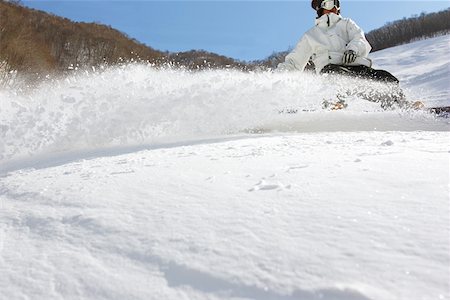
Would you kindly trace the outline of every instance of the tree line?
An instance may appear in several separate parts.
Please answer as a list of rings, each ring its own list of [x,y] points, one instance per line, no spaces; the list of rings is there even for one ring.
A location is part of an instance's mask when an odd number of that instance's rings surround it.
[[[118,64],[133,61],[150,63],[156,66],[170,65],[194,69],[228,67],[244,69],[248,66],[231,58],[199,50],[176,53],[171,53],[157,50],[143,44],[123,33],[106,25],[94,23],[75,22],[55,15],[22,6],[19,0],[8,1],[0,0],[0,69],[4,74],[6,70],[16,70],[21,73],[45,75],[49,73],[62,72],[77,68],[89,68],[93,66]]]
[[[6,61],[11,68],[18,71],[37,72],[59,71],[66,69],[70,66],[93,66],[103,63],[116,63],[120,58],[131,59],[140,57],[150,61],[156,61],[164,57],[163,53],[132,40],[118,31],[104,25],[73,22],[67,19],[24,7],[9,1],[0,1],[0,61]]]
[[[443,34],[449,33],[450,29],[450,9],[446,9],[446,10],[434,13],[427,14],[423,13],[418,16],[414,16],[410,18],[406,18],[388,23],[384,26],[378,29],[371,31],[366,34],[366,38],[372,46],[372,52],[411,42],[414,40],[432,37]]]

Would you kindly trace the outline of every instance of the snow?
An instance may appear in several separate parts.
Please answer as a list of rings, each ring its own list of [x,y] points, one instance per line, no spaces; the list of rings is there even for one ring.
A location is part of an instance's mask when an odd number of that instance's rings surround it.
[[[0,93],[0,271],[0,299],[226,299],[450,299],[449,121],[423,112],[381,111],[376,104],[352,99],[347,110],[333,112],[320,110],[320,101],[335,90],[355,83],[345,80],[339,84],[311,74],[221,71],[190,72],[131,65],[100,72],[83,73],[45,83],[31,91],[4,88]],[[407,95],[425,100],[426,104],[448,103],[448,67],[448,47],[449,35],[417,42],[372,54],[374,62],[402,78]],[[285,106],[306,109],[294,115],[277,114]]]
[[[449,105],[450,93],[449,81],[450,77],[450,60],[445,57],[450,52],[450,35],[446,35],[420,41],[409,44],[395,47],[381,51],[372,53],[371,57],[374,62],[374,67],[384,67],[398,77],[406,89],[408,96],[425,102],[429,102],[432,106]]]

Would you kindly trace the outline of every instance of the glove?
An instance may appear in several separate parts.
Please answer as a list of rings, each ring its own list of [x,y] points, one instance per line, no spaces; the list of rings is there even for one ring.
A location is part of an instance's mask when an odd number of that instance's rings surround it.
[[[343,58],[343,62],[344,64],[348,64],[352,63],[356,60],[357,56],[355,51],[351,50],[346,50],[344,53]]]

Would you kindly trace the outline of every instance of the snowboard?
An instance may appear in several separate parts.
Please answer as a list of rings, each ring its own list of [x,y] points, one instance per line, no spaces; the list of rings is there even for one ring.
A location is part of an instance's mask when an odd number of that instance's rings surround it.
[[[434,114],[444,117],[450,118],[450,106],[442,106],[440,107],[435,107],[427,108],[427,110]]]
[[[406,105],[400,108],[405,111],[424,111],[432,114],[436,116],[441,117],[450,118],[450,106],[426,107],[422,101],[411,101]],[[347,109],[348,105],[344,100],[340,99],[336,101],[324,100],[322,103],[322,110],[334,111]],[[295,114],[300,111],[304,112],[308,112],[317,111],[316,109],[302,109],[300,110],[296,108],[286,108],[278,111],[281,114]]]

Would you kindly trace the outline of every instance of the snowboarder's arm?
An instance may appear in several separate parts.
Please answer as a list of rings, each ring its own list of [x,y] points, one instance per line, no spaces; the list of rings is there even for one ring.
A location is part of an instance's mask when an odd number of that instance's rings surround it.
[[[371,50],[371,47],[369,43],[365,37],[364,33],[360,27],[353,21],[349,19],[347,21],[347,30],[350,42],[347,44],[346,49],[355,51],[358,56],[363,57],[367,57]]]
[[[310,58],[312,54],[312,49],[305,35],[298,43],[294,50],[285,57],[285,61],[277,66],[277,70],[283,71],[287,70],[292,71],[296,70],[303,71]]]

